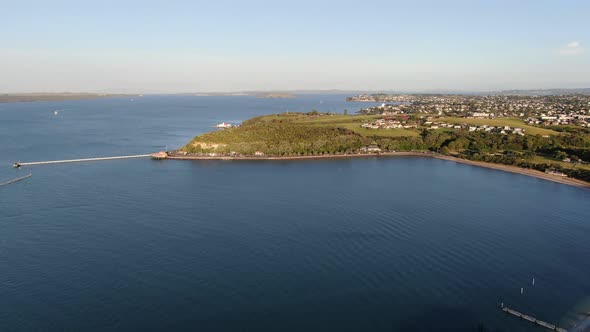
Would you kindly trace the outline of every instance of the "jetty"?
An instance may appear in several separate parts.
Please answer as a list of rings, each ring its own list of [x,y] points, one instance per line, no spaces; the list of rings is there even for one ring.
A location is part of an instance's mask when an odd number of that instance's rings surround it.
[[[8,181],[1,183],[0,182],[0,187],[1,187],[17,182],[31,177],[32,175],[33,174],[28,174],[28,175],[21,177]]]
[[[554,325],[535,318],[531,316],[522,313],[516,310],[510,309],[509,307],[505,306],[502,303],[501,310],[506,313],[520,318],[530,322],[537,325],[545,328],[549,330],[561,332],[568,332],[567,330]]]
[[[15,162],[12,167],[19,168],[25,166],[47,165],[51,164],[72,163],[85,162],[100,161],[115,160],[126,159],[143,158],[164,159],[167,157],[167,153],[162,151],[157,153],[136,155],[116,156],[108,157],[86,158],[81,159],[59,160],[48,161],[28,162]]]

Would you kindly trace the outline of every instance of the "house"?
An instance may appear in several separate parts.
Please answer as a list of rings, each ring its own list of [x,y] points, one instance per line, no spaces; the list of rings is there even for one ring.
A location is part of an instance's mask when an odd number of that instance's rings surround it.
[[[519,135],[523,136],[525,135],[524,132],[525,130],[522,128],[514,128],[513,131],[513,133]]]
[[[375,144],[371,144],[371,145],[360,148],[360,152],[369,153],[377,153],[381,152],[381,149]]]
[[[471,115],[472,117],[477,118],[485,118],[489,117],[489,114],[484,112],[472,112]]]
[[[368,152],[381,152],[381,150],[376,144],[372,144],[368,146],[367,149]]]
[[[265,153],[260,151],[256,151],[254,155],[257,156],[262,157],[260,156],[265,156]]]
[[[567,175],[561,172],[550,169],[546,169],[545,172],[547,174],[563,177],[567,177]]]

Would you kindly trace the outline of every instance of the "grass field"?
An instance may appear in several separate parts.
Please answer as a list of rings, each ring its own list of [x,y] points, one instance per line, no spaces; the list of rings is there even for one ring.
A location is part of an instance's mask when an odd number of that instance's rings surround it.
[[[563,162],[563,161],[552,158],[541,156],[535,156],[532,162],[542,164],[540,163],[554,164],[558,164],[564,168],[570,169],[572,168],[590,170],[590,164],[577,164],[569,163]]]
[[[464,123],[474,125],[506,126],[524,128],[526,134],[535,135],[559,135],[559,133],[555,131],[548,129],[540,128],[528,125],[520,119],[512,118],[481,119],[477,118],[464,118],[447,117],[439,119],[442,121],[457,124]]]
[[[373,130],[360,127],[363,122],[383,118],[379,115],[357,115],[353,116],[341,115],[328,115],[312,118],[308,116],[302,116],[300,115],[289,118],[297,123],[308,124],[312,124],[315,126],[321,126],[347,128],[365,136],[371,136],[376,135],[386,137],[415,136],[419,135],[417,131],[401,129],[379,130]],[[446,117],[441,119],[441,121],[460,124],[465,123],[472,125],[477,125],[504,126],[517,127],[525,129],[526,134],[535,135],[557,135],[561,134],[553,130],[535,127],[526,124],[521,119],[513,118],[481,119],[471,118]]]
[[[419,136],[419,132],[405,129],[372,129],[362,128],[361,125],[363,122],[383,118],[379,115],[324,115],[315,117],[311,117],[307,115],[293,114],[294,115],[282,114],[280,115],[273,115],[262,117],[258,120],[261,121],[267,122],[275,120],[287,120],[296,125],[306,125],[315,127],[338,128],[343,128],[348,129],[364,136],[396,137],[409,136],[415,137]]]
[[[326,115],[311,117],[307,115],[295,114],[281,114],[261,117],[258,121],[286,120],[298,124],[324,127],[339,128],[345,128],[365,136],[399,137],[404,136],[419,136],[418,131],[402,129],[391,129],[387,130],[381,129],[372,129],[362,128],[361,123],[381,118],[383,117],[379,115]],[[531,126],[524,123],[521,119],[513,118],[504,118],[488,119],[470,118],[446,117],[440,119],[441,121],[458,124],[463,123],[475,125],[506,126],[524,128],[526,133],[530,135],[551,135],[555,136],[561,134],[553,130]]]
[[[364,121],[368,121],[381,118],[384,116],[376,115],[353,115],[355,116],[347,115],[325,115],[319,117],[311,118],[308,116],[302,116],[299,121],[303,123],[323,124],[336,123],[351,123],[356,122],[360,124]]]

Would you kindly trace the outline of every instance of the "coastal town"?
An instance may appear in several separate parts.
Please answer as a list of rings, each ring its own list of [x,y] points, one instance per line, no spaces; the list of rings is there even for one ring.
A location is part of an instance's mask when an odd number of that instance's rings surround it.
[[[450,123],[442,121],[435,121],[438,119],[443,119],[445,118],[433,117],[426,117],[422,116],[417,120],[410,120],[409,115],[402,115],[398,117],[388,116],[375,120],[365,122],[360,125],[362,128],[373,129],[399,129],[424,128],[430,130],[444,129],[451,130],[466,130],[470,132],[481,131],[488,133],[500,134],[505,135],[512,134],[524,136],[526,131],[524,128],[507,126],[479,125],[469,125],[466,123]]]
[[[590,95],[527,96],[517,96],[495,95],[484,96],[470,95],[397,95],[375,94],[373,95],[360,95],[347,98],[347,101],[362,102],[378,102],[383,104],[362,109],[360,114],[371,115],[424,114],[486,119],[505,118],[517,118],[528,124],[542,126],[574,126],[586,128],[590,128]]]
[[[435,130],[440,128],[444,128],[460,130],[467,130],[470,132],[479,131],[483,131],[489,133],[500,134],[504,135],[513,134],[523,136],[525,135],[525,130],[524,128],[505,126],[478,125],[468,125],[464,123],[458,125],[453,123],[425,121],[424,124],[427,128],[431,130]]]

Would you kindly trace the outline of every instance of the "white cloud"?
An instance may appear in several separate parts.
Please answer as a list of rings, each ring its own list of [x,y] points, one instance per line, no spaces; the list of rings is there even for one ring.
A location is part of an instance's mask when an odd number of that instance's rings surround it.
[[[576,48],[580,47],[580,43],[577,41],[573,41],[567,44],[568,49],[569,48]]]
[[[577,55],[581,54],[585,51],[584,50],[581,45],[578,41],[573,41],[568,43],[563,47],[559,50],[559,54],[562,55]]]

